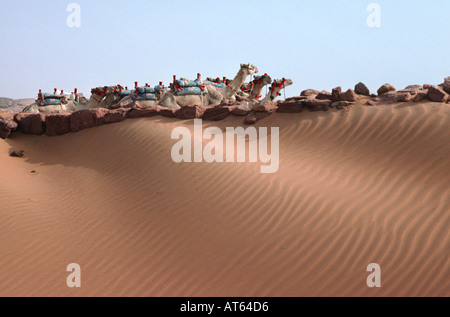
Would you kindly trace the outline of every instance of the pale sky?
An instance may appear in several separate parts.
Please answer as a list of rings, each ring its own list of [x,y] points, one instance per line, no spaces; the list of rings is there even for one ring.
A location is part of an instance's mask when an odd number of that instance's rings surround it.
[[[286,95],[293,96],[308,88],[331,90],[338,85],[347,90],[362,80],[373,92],[386,81],[401,89],[410,84],[441,83],[444,77],[450,76],[450,0],[421,1],[417,0],[373,1],[354,0],[330,1],[277,0],[218,1],[212,0],[176,1],[132,0],[127,1],[109,0],[72,1],[52,0],[0,0],[1,7],[0,16],[0,97],[19,98],[35,97],[39,89],[50,92],[55,88],[73,91],[74,87],[88,96],[91,87],[119,84],[132,87],[134,82],[156,84],[161,81],[167,84],[173,76],[195,78],[197,73],[207,76],[234,77],[241,63],[251,63],[258,67],[261,74],[268,73],[273,79],[285,77],[293,79],[294,85],[287,88]],[[80,27],[69,27],[65,21],[71,13],[65,10],[71,2],[80,5]],[[367,8],[370,3],[379,4],[381,27],[368,27],[367,20],[369,14]]]

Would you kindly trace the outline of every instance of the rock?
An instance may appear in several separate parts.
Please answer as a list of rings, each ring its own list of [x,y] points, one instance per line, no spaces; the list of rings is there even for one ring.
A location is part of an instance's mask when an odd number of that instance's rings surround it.
[[[252,111],[253,107],[253,103],[248,101],[245,101],[231,111],[232,114],[238,116],[245,116],[249,114]]]
[[[352,102],[346,101],[339,101],[332,103],[330,106],[330,108],[335,108],[339,110],[341,110],[345,108],[343,107],[347,107],[353,104]]]
[[[429,88],[427,98],[435,102],[446,102],[448,99],[449,95],[441,88],[437,86],[434,85]]]
[[[279,102],[276,112],[281,113],[298,113],[302,112],[303,108],[303,105],[301,101],[293,101],[285,102],[287,101],[280,103]]]
[[[402,102],[407,102],[411,100],[412,98],[412,94],[408,92],[397,92],[397,101]]]
[[[407,85],[409,86],[405,87],[405,90],[421,90],[423,89],[423,85]]]
[[[157,106],[158,112],[158,114],[165,117],[168,117],[172,118],[176,116],[175,115],[176,109],[164,107],[161,106]]]
[[[418,92],[415,96],[413,100],[413,102],[419,102],[427,98],[427,93],[425,92]]]
[[[14,116],[15,121],[18,123],[19,128],[24,134],[41,135],[45,133],[45,115],[40,113],[19,113]]]
[[[92,128],[97,126],[103,124],[104,119],[105,115],[110,111],[104,108],[97,108],[95,109],[85,109],[77,111],[72,113],[70,117],[70,128],[71,132],[77,132],[88,128]]]
[[[423,87],[423,89],[427,89],[431,88],[432,85],[428,84],[424,84]]]
[[[331,95],[331,99],[333,102],[340,101],[341,99],[342,90],[340,86],[339,87],[333,88],[332,91]],[[321,99],[319,98],[315,97],[318,99]]]
[[[290,97],[286,99],[285,98],[285,102],[295,102],[307,99],[309,98],[305,96],[293,96],[295,97]]]
[[[302,105],[305,109],[306,108],[311,111],[328,111],[328,109],[331,105],[332,102],[331,101],[312,99],[307,99],[302,101]]]
[[[417,94],[417,90],[413,89],[405,89],[397,91],[399,93],[408,93],[412,95],[416,95]]]
[[[448,78],[446,78],[443,85],[443,89],[446,93],[450,94],[450,79]]]
[[[383,104],[390,104],[400,102],[406,102],[411,100],[412,98],[411,94],[408,92],[403,92],[390,91],[374,98],[368,101],[367,104],[373,106]]]
[[[321,100],[332,100],[332,94],[324,90],[325,91],[320,92],[316,97],[316,99]]]
[[[277,102],[276,102],[270,101],[272,102],[265,102],[267,103],[259,102],[253,106],[253,111],[256,112],[275,112],[277,108]]]
[[[24,152],[26,151],[22,150],[15,150],[17,151],[13,151],[8,155],[12,157],[16,157],[20,158],[24,157]]]
[[[133,107],[126,113],[126,117],[129,118],[136,118],[151,117],[156,116],[158,115],[158,111],[156,107],[152,107],[136,108]]]
[[[355,90],[354,88],[355,93],[362,95],[369,96],[370,96],[370,91],[364,83],[360,82],[359,83],[355,85]]]
[[[184,106],[179,109],[175,112],[175,116],[176,118],[184,120],[189,119],[201,118],[206,109],[202,106],[195,105],[193,106]]]
[[[130,109],[118,108],[120,109],[112,110],[111,110],[107,113],[105,115],[103,119],[103,124],[109,124],[123,121],[126,119],[126,115],[129,110]]]
[[[343,101],[347,101],[354,102],[356,101],[358,97],[356,93],[351,89],[348,89],[345,93],[341,93],[340,96],[340,100]],[[334,100],[337,101],[339,100]]]
[[[8,119],[1,117],[0,118],[0,138],[5,139],[9,137],[11,133],[17,129],[18,125],[14,120]]]
[[[305,89],[307,90],[303,90],[300,95],[301,96],[309,97],[314,95],[318,95],[319,93],[319,91],[314,89]]]
[[[211,121],[219,121],[224,119],[230,115],[230,108],[222,106],[217,106],[215,107],[208,107],[204,112],[201,118],[204,120]]]
[[[396,89],[391,85],[387,83],[383,85],[377,90],[378,95],[381,95],[386,93],[390,91],[395,91]]]
[[[272,112],[251,112],[251,113],[247,115],[244,121],[245,124],[255,124],[256,122],[261,120],[272,114]]]
[[[49,136],[57,136],[69,133],[71,129],[70,128],[70,121],[71,113],[67,112],[59,112],[61,113],[47,114],[45,115],[46,135]]]

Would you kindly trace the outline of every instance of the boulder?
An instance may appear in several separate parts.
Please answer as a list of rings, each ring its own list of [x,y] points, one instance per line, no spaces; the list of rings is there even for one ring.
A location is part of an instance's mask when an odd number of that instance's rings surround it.
[[[354,88],[355,93],[362,95],[369,96],[370,96],[370,91],[364,83],[360,82],[359,83],[355,85],[355,90]]]
[[[381,95],[391,91],[395,91],[396,90],[393,86],[388,83],[387,83],[383,85],[377,90],[378,95]]]
[[[136,118],[151,117],[156,116],[158,115],[158,111],[156,107],[152,107],[136,108],[133,107],[126,113],[126,117],[129,118]]]
[[[446,78],[443,85],[443,89],[446,93],[450,94],[450,79],[448,78]]]
[[[252,111],[253,107],[253,103],[248,101],[245,101],[233,109],[231,111],[232,114],[236,116],[245,116],[249,114]]]
[[[190,119],[201,118],[206,109],[202,106],[196,105],[192,106],[184,106],[179,109],[175,112],[175,117],[179,119],[185,120]]]
[[[351,89],[349,89],[344,93],[340,93],[340,100],[343,101],[347,101],[354,102],[356,101],[358,97],[356,93]],[[340,101],[338,100],[333,100],[336,101]]]
[[[314,89],[305,89],[307,90],[303,90],[300,95],[301,96],[309,97],[314,95],[314,96],[319,94],[319,91]]]
[[[111,110],[107,113],[105,115],[103,119],[103,124],[107,124],[119,122],[123,121],[126,119],[126,115],[129,110],[130,109],[118,108],[120,109],[112,110]]]
[[[316,99],[321,100],[332,100],[332,95],[331,93],[324,90],[325,91],[320,92],[316,97]]]
[[[415,96],[413,100],[413,102],[419,102],[427,98],[427,93],[425,92],[418,92]]]
[[[302,112],[303,108],[303,106],[302,101],[286,101],[284,102],[278,103],[278,107],[276,111],[276,112],[281,113],[297,113]]]
[[[19,113],[14,116],[15,121],[18,123],[19,128],[24,134],[41,135],[45,133],[45,115],[41,113]]]
[[[14,120],[8,119],[1,117],[0,118],[0,138],[5,139],[9,137],[11,133],[17,129],[18,125]]]
[[[433,85],[428,84],[424,84],[423,87],[423,89],[428,89]]]
[[[307,99],[309,98],[305,96],[293,96],[295,97],[290,97],[285,99],[285,102],[296,102]],[[281,102],[283,101],[279,101],[277,102]]]
[[[277,102],[269,101],[271,102],[264,102],[266,103],[260,102],[256,103],[253,107],[253,111],[256,112],[275,112],[277,108]]]
[[[418,90],[412,89],[406,89],[405,87],[405,89],[397,91],[399,93],[410,93],[412,95],[416,95]]]
[[[428,91],[427,98],[435,102],[446,102],[448,99],[449,95],[440,87],[434,85],[430,87]]]
[[[311,99],[307,99],[302,101],[302,106],[310,111],[328,111],[328,110],[332,103],[331,101],[323,100]]]
[[[331,95],[331,99],[333,102],[340,101],[341,99],[342,90],[340,86],[339,87],[333,88],[332,91]],[[316,98],[319,99],[321,98]]]
[[[423,85],[407,85],[409,86],[405,87],[405,90],[421,90],[423,89]]]
[[[57,136],[66,134],[70,132],[71,131],[70,126],[70,118],[72,113],[66,112],[59,112],[61,113],[47,114],[46,113],[45,119],[46,131],[46,135],[51,136]]]
[[[412,98],[411,94],[408,92],[403,92],[390,91],[374,98],[368,101],[367,104],[373,106],[383,104],[390,104],[400,102],[406,102],[411,100]]]
[[[164,107],[161,106],[157,106],[158,112],[158,114],[165,117],[168,117],[172,118],[176,116],[175,115],[176,109]]]
[[[272,114],[272,112],[250,112],[246,117],[244,121],[245,124],[255,124],[256,122],[261,120]]]
[[[77,132],[88,128],[92,128],[97,126],[103,124],[104,117],[108,110],[104,108],[97,108],[95,109],[85,109],[77,111],[72,113],[70,117],[70,128],[71,132]]]
[[[214,107],[208,107],[204,112],[201,118],[204,120],[211,121],[219,121],[224,119],[230,115],[230,108],[222,106],[216,106]]]

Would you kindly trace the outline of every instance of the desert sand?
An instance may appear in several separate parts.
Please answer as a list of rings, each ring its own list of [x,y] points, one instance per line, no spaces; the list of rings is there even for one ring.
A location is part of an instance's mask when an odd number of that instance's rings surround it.
[[[257,123],[256,127],[280,127],[280,167],[276,174],[260,174],[260,163],[174,163],[169,155],[175,141],[170,138],[172,129],[179,126],[193,127],[193,120],[182,121],[161,117],[135,119],[57,137],[23,135],[19,131],[6,140],[0,140],[0,296],[299,296],[450,296],[450,163],[450,104],[426,102],[418,103],[407,102],[390,105],[370,106],[354,105],[349,111],[305,112],[294,114],[276,113]],[[382,288],[369,288],[366,283],[368,263],[381,264]],[[81,266],[82,288],[68,288],[66,266],[74,262]],[[229,117],[221,122],[203,122],[204,126],[232,127],[242,124],[242,117]],[[25,158],[15,158],[8,155],[13,150],[25,150]]]

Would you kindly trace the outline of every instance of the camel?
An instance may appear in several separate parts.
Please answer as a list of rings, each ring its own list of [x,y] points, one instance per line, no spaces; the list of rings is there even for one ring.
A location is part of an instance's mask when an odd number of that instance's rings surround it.
[[[62,112],[72,112],[84,109],[94,108],[98,108],[104,97],[101,93],[101,91],[105,87],[98,87],[91,90],[92,94],[89,100],[81,96],[77,96],[76,89],[74,94],[75,100],[66,95],[66,103],[60,103],[52,105],[46,105],[42,106],[39,100],[23,109],[22,112],[43,113]],[[63,91],[58,94],[56,95],[64,95]],[[38,99],[42,96],[40,91]],[[55,90],[56,94],[60,91]]]
[[[225,99],[229,99],[234,100],[235,98],[236,93],[238,92],[248,76],[258,73],[258,69],[256,66],[249,64],[241,64],[240,69],[235,77],[230,83],[229,85],[223,88],[217,88],[217,89],[222,95],[224,100]]]
[[[206,106],[219,103],[224,99],[235,99],[235,95],[245,81],[246,77],[250,75],[258,72],[258,68],[250,64],[241,64],[240,69],[235,77],[228,86],[221,88],[215,87],[213,83],[203,83],[203,84],[208,94],[202,95],[187,95],[179,96],[173,91],[167,92],[161,99],[158,104],[161,106],[171,108],[177,109],[182,106],[191,105],[201,105]]]
[[[253,85],[250,92],[249,99],[250,100],[259,100],[262,96],[261,94],[264,87],[265,86],[272,83],[272,81],[271,77],[266,74],[265,74],[261,76],[255,76],[255,77],[253,81]]]
[[[174,109],[178,109],[183,106],[194,105],[200,105],[207,106],[213,104],[218,104],[223,100],[223,96],[214,85],[205,83],[204,85],[205,89],[205,94],[199,95],[176,95],[173,90],[165,93],[161,98],[158,103],[160,106]]]
[[[262,101],[264,103],[275,100],[280,95],[280,91],[288,86],[292,85],[293,81],[290,79],[281,78],[283,79],[278,79],[274,80],[271,86],[271,87],[265,97]]]
[[[134,91],[129,95],[120,100],[120,102],[115,106],[114,107],[118,106],[121,107],[128,105],[133,102],[138,101],[141,107],[148,107],[155,106],[159,103],[158,102],[162,97],[169,89],[165,88],[162,83],[161,81],[158,85],[153,88],[155,90],[156,98],[158,100],[144,100],[146,99],[141,100],[136,100],[136,90],[139,90],[138,89],[137,85]],[[148,84],[147,86],[141,88],[149,88]]]

